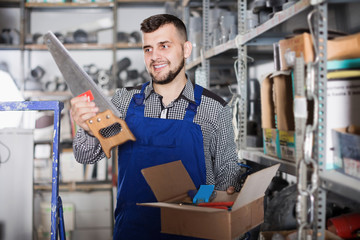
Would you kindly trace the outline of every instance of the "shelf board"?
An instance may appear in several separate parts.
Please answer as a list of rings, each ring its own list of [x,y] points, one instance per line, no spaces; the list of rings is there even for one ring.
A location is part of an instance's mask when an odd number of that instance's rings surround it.
[[[19,45],[4,44],[0,44],[0,50],[21,50],[21,46]]]
[[[225,52],[231,49],[235,49],[237,48],[236,43],[234,38],[233,40],[229,40],[229,41],[223,44],[221,44],[213,48],[212,48],[205,52],[205,54],[204,54],[207,59]]]
[[[201,62],[201,58],[199,57],[195,59],[190,62],[191,63],[186,64],[186,70],[188,70],[200,64]]]
[[[20,7],[20,0],[0,0],[0,7]]]
[[[85,43],[75,43],[73,44],[64,44],[65,48],[69,50],[112,50],[113,46],[114,45],[110,43],[108,44]],[[118,49],[140,49],[142,48],[142,44],[140,43],[116,43],[115,47]],[[47,46],[43,44],[26,44],[25,47],[26,50],[48,50]],[[8,49],[11,49],[9,45]],[[1,50],[1,46],[0,44],[0,48]]]
[[[264,154],[262,148],[256,148],[252,149],[250,148],[248,149],[239,151],[239,156],[240,156],[244,159],[250,161],[266,166],[271,166],[276,164],[279,163],[281,164],[279,170],[286,173],[296,176],[296,166],[295,162],[287,161],[289,160],[284,160],[269,156]]]
[[[142,43],[116,43],[116,48],[119,49],[135,49],[142,48]]]
[[[27,90],[22,92],[24,98],[28,99],[29,98],[33,98],[31,99],[37,98],[35,99],[50,100],[66,100],[72,98],[72,93],[69,91],[55,91],[51,92],[45,91],[31,91]],[[106,90],[102,89],[102,90],[105,95],[110,97],[114,95],[112,94],[115,94],[116,89]]]
[[[173,2],[177,0],[117,0],[118,3],[158,3]]]
[[[233,40],[229,40],[228,42],[219,45],[206,51],[204,54],[205,59],[209,59],[215,56],[228,51],[231,49],[236,49],[237,47],[235,44],[235,39]],[[202,58],[198,57],[186,65],[186,69],[188,70],[200,64],[201,63],[201,59]]]
[[[112,50],[113,44],[105,44],[87,43],[76,43],[72,44],[64,44],[65,48],[69,50]],[[43,44],[26,44],[25,47],[26,50],[48,50],[47,46]]]
[[[115,5],[114,4],[113,2],[101,2],[95,3],[97,2],[85,3],[76,3],[72,2],[56,3],[49,3],[45,2],[41,3],[37,2],[29,2],[25,3],[25,5],[26,8],[100,8],[111,8]]]
[[[358,202],[360,202],[360,180],[350,177],[342,173],[338,172],[334,170],[326,170],[320,173],[320,178],[322,181],[322,187],[323,187],[328,190],[336,193]]]
[[[112,184],[110,183],[102,183],[104,182],[99,183],[93,182],[95,183],[88,182],[84,183],[74,182],[71,182],[67,183],[60,183],[59,188],[60,191],[90,191],[107,190],[111,190],[112,188]],[[34,186],[34,190],[47,191],[51,191],[52,187],[51,183],[47,183],[49,184],[35,184]]]
[[[301,0],[292,6],[282,11],[277,13],[270,19],[264,23],[244,34],[241,34],[237,35],[236,40],[236,45],[241,46],[239,45],[243,45],[252,40],[276,26],[291,18],[306,9],[310,6],[310,0]]]
[[[70,91],[62,91],[64,92],[58,91],[51,92],[39,91],[23,91],[23,97],[26,99],[33,98],[31,99],[37,98],[35,99],[50,100],[63,100],[70,99],[72,96]]]

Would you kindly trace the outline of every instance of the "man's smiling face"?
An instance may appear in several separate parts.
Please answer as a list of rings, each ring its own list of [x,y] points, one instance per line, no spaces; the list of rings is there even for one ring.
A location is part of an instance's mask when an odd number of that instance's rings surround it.
[[[184,67],[185,61],[189,54],[188,51],[184,51],[184,44],[191,44],[185,41],[184,37],[180,35],[173,24],[165,24],[155,31],[150,33],[143,33],[143,46],[145,63],[148,71],[152,78],[154,83],[161,84],[165,84],[170,82],[174,80],[178,75],[181,71],[185,71]]]

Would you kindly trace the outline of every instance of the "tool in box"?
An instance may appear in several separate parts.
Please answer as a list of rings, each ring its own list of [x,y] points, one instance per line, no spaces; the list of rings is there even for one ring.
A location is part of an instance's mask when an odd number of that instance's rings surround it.
[[[201,185],[199,189],[200,190],[189,190],[188,192],[188,196],[192,199],[192,203],[185,202],[181,202],[180,204],[201,206],[202,207],[207,207],[223,209],[230,210],[234,202],[233,201],[223,202],[212,202],[213,198],[214,200],[216,196],[216,191],[214,191],[214,185]]]
[[[53,57],[69,88],[73,95],[76,96],[86,93],[89,98],[93,99],[99,109],[99,113],[94,117],[88,120],[87,124],[95,136],[100,142],[103,150],[107,158],[110,158],[111,154],[110,152],[112,148],[123,143],[130,140],[135,141],[136,137],[132,134],[125,121],[120,118],[121,114],[117,108],[106,97],[92,79],[72,58],[67,50],[52,32],[49,32],[44,35],[44,41]],[[117,134],[108,134],[109,130]]]
[[[194,204],[201,203],[206,203],[212,200],[209,199],[213,196],[214,198],[214,193],[215,193],[214,189],[214,185],[201,185],[195,196],[193,198],[193,202]]]
[[[198,203],[197,206],[206,207],[216,208],[221,209],[231,210],[232,207],[234,203],[233,201],[228,201],[230,202],[210,202],[202,203]]]

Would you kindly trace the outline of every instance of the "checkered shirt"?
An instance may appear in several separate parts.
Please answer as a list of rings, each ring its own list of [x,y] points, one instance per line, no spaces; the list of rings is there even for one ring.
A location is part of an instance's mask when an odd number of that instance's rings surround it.
[[[202,130],[206,168],[206,180],[207,184],[215,184],[216,190],[226,190],[228,186],[234,186],[236,190],[240,190],[240,176],[242,171],[237,163],[238,159],[236,151],[236,145],[234,141],[234,133],[231,118],[231,110],[224,100],[205,88],[201,98],[201,103],[194,118],[194,123],[200,125]],[[185,115],[185,110],[190,102],[195,103],[194,96],[194,86],[192,82],[188,80],[180,96],[165,108],[162,103],[162,96],[154,92],[151,82],[145,89],[145,117],[154,118],[162,118],[182,120]],[[98,140],[90,135],[80,128],[77,133],[73,143],[74,154],[77,161],[84,164],[92,164],[104,158],[105,155]],[[133,88],[122,88],[117,90],[111,101],[120,111],[123,119],[125,119],[128,107],[133,95],[140,92],[142,86]]]

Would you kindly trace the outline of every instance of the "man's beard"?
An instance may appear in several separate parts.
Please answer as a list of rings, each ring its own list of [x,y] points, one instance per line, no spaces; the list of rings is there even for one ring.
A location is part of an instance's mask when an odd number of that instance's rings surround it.
[[[152,73],[150,73],[150,75],[152,79],[153,83],[160,84],[158,85],[163,85],[167,84],[171,82],[175,79],[182,69],[184,67],[185,63],[185,59],[183,57],[182,61],[175,70],[176,71],[170,71],[166,77],[162,80],[156,79]]]

